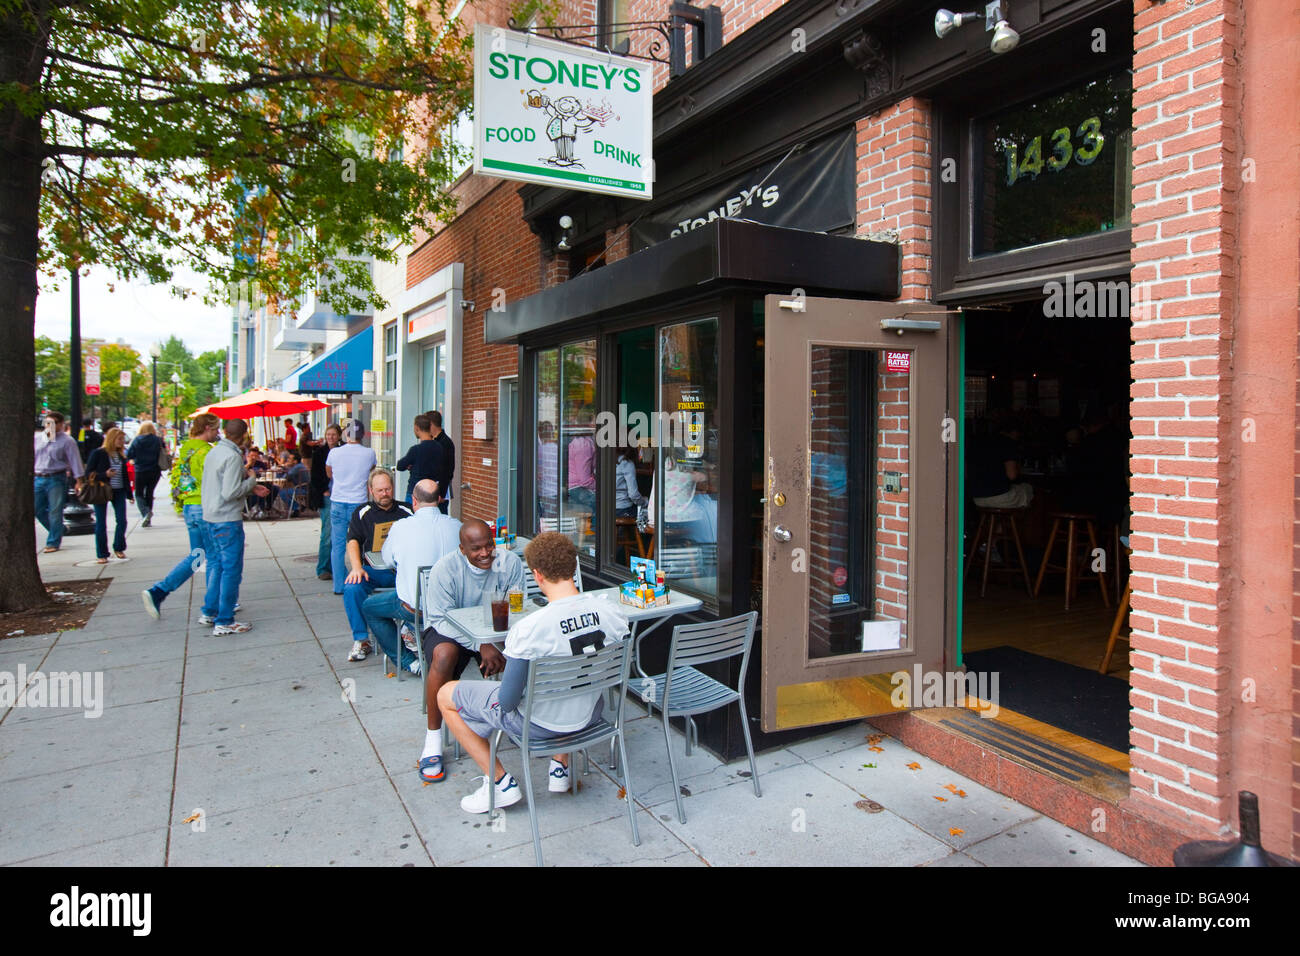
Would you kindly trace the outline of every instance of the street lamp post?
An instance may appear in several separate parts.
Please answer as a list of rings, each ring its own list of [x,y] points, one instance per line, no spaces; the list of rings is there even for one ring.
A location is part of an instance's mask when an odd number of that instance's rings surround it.
[[[178,387],[181,382],[180,374],[174,371],[171,376],[171,381],[173,385],[174,419],[174,425],[178,438],[180,433]]]
[[[157,420],[157,366],[161,353],[161,349],[156,342],[150,348],[150,353],[152,360],[152,419],[156,424]]]

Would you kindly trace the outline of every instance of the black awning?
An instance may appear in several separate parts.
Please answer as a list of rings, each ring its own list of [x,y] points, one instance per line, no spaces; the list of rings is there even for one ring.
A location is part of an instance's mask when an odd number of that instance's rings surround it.
[[[834,236],[731,219],[717,219],[709,224],[506,306],[502,312],[486,312],[485,339],[488,343],[518,343],[522,336],[579,321],[733,287],[787,295],[799,287],[808,295],[893,300],[900,294],[900,261],[896,244]]]

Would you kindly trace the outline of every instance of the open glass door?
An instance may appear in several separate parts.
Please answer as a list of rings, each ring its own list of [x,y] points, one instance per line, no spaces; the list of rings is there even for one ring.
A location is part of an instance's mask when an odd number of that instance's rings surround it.
[[[911,683],[891,682],[894,673],[943,669],[948,582],[944,529],[952,502],[947,471],[956,428],[947,411],[950,316],[934,305],[810,298],[792,302],[770,295],[765,302],[765,386],[766,450],[762,670],[763,728],[766,732],[891,713],[911,705]]]

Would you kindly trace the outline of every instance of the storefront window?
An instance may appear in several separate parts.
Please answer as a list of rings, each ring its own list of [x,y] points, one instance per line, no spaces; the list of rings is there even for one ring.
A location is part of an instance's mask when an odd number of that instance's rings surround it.
[[[663,569],[671,584],[701,595],[717,595],[718,447],[718,319],[712,318],[662,327],[658,333],[659,383],[659,413],[654,424],[656,456],[650,523],[656,527],[655,559],[659,568]]]
[[[1126,69],[1088,81],[1061,92],[992,114],[974,124],[976,165],[972,252],[976,257],[1130,226],[1131,182],[1131,80]]]
[[[559,531],[572,537],[582,553],[594,556],[597,524],[596,367],[596,340],[590,340],[536,353],[536,398],[535,418],[537,425],[534,472],[536,479],[536,531]]]

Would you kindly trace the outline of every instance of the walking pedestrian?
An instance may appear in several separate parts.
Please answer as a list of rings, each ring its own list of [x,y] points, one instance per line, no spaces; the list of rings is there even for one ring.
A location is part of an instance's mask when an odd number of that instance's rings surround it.
[[[95,520],[95,537],[98,564],[107,564],[109,555],[107,535],[107,510],[112,507],[115,520],[113,551],[117,558],[124,560],[126,548],[127,502],[131,494],[131,482],[126,469],[127,458],[125,435],[119,428],[113,427],[104,435],[104,444],[92,453],[86,465],[86,477],[108,482],[112,492],[110,502],[94,504]]]
[[[74,439],[62,431],[63,415],[58,412],[47,412],[43,421],[43,430],[34,434],[34,490],[35,518],[48,533],[43,553],[57,552],[60,548],[64,530],[63,512],[68,493],[69,475],[79,483],[84,471],[82,459]]]
[[[316,570],[319,580],[332,580],[332,552],[330,480],[326,471],[326,462],[329,452],[341,443],[341,428],[337,423],[331,423],[325,429],[324,440],[312,445],[308,505],[319,512],[321,526]]]
[[[359,444],[365,432],[364,425],[358,420],[353,419],[345,425],[342,432],[344,444],[333,448],[326,458],[326,473],[331,483],[330,515],[331,561],[334,594],[342,595],[348,571],[346,560],[346,541],[352,514],[368,500],[367,484],[370,472],[378,464],[374,450]]]
[[[190,550],[162,580],[142,592],[146,612],[156,619],[160,618],[160,606],[167,596],[181,587],[202,564],[206,550],[203,535],[203,515],[201,491],[204,461],[213,444],[218,440],[220,420],[215,414],[205,413],[195,417],[190,428],[190,436],[178,451],[171,473],[172,495],[183,515],[189,538]]]
[[[131,443],[127,451],[127,458],[135,462],[135,502],[143,520],[142,527],[150,527],[153,514],[154,492],[161,475],[160,459],[162,448],[162,440],[156,433],[156,426],[152,423],[147,422],[140,425],[136,438]]]
[[[244,465],[240,444],[248,433],[248,424],[240,419],[231,419],[224,423],[224,437],[208,452],[203,464],[201,491],[207,586],[200,623],[213,623],[213,636],[241,633],[252,629],[247,622],[235,622],[233,616],[243,572],[245,538],[242,517],[245,496],[251,493],[264,497],[268,492]]]

